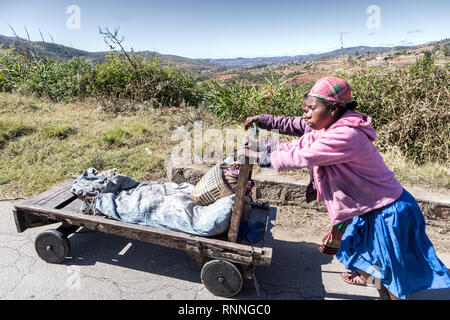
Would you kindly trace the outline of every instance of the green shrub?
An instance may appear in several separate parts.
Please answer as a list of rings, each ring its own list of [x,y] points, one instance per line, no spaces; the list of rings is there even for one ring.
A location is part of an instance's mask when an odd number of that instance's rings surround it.
[[[50,90],[50,85],[51,85],[49,77],[51,70],[55,67],[55,63],[47,57],[44,59],[36,56],[32,62],[27,65],[27,69],[24,75],[25,76],[21,83],[19,87],[22,91],[27,93],[30,92],[38,97],[42,97],[47,96]]]
[[[180,106],[184,104],[197,105],[201,100],[200,92],[193,76],[175,67],[169,66],[163,66],[159,58],[149,59],[131,53],[134,63],[130,63],[124,56],[110,54],[104,62],[96,67],[95,91],[98,96],[108,98],[114,101],[129,100],[140,103],[147,101],[151,102],[153,106],[159,107],[166,106]]]
[[[95,70],[86,59],[77,57],[63,63],[57,63],[47,58],[43,59],[39,57],[36,57],[26,65],[27,70],[22,77],[17,86],[22,92],[34,94],[38,97],[46,97],[55,102],[68,102],[77,100],[81,100],[91,95],[93,91],[93,82],[95,78]]]
[[[3,91],[5,83],[5,77],[1,71],[0,72],[0,91]]]
[[[364,68],[353,74],[341,74],[341,76],[349,80],[353,90],[353,96],[359,103],[358,111],[370,115],[373,119],[373,124],[378,134],[378,145],[383,150],[387,150],[391,146],[398,146],[408,158],[420,163],[427,161],[441,161],[448,162],[449,154],[450,129],[449,125],[450,121],[449,104],[450,100],[449,91],[449,65],[440,67],[435,64],[432,56],[426,56],[412,65],[393,70],[377,67]]]
[[[29,71],[29,64],[30,62],[28,58],[22,55],[14,54],[12,49],[4,50],[6,49],[0,49],[0,90],[8,92],[11,92],[17,89],[27,76]]]
[[[112,104],[114,113],[124,108],[117,108],[116,103],[126,103],[140,104],[147,102],[156,107],[192,105],[197,106],[202,100],[201,91],[192,74],[185,72],[174,66],[163,66],[158,58],[150,59],[131,53],[131,61],[120,55],[112,53],[100,64],[93,66],[85,59],[78,57],[62,63],[58,63],[48,58],[42,58],[30,51],[28,55],[13,54],[12,50],[0,50],[0,90],[11,92],[19,90],[23,93],[36,95],[38,97],[47,97],[56,102],[69,102],[75,100],[81,100],[90,96],[95,96],[106,102],[104,105]]]
[[[53,101],[62,101],[67,102],[77,100],[81,100],[91,95],[93,91],[94,87],[95,70],[87,60],[79,57],[76,57],[64,63],[57,64],[50,70],[47,78],[48,84],[46,95]]]
[[[12,92],[18,90],[26,94],[32,94],[38,97],[47,97],[54,101],[64,101],[64,102],[83,99],[92,93],[92,82],[95,78],[95,70],[86,59],[77,57],[63,63],[57,63],[47,57],[43,58],[33,51],[28,51],[28,55],[23,55],[15,53],[11,50],[0,50],[0,90],[8,92]]]

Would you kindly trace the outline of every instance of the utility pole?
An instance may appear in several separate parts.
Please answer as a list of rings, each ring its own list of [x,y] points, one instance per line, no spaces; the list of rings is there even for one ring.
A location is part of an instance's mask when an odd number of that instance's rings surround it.
[[[345,34],[349,34],[349,32],[338,32],[340,33],[336,33],[340,35],[341,48],[342,54],[342,59],[344,62],[344,52],[343,39],[343,35]]]

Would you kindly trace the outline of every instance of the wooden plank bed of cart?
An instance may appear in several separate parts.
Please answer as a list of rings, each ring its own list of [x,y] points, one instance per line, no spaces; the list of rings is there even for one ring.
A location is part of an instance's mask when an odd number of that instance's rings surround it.
[[[45,230],[36,237],[35,248],[38,255],[48,263],[61,263],[69,254],[70,246],[68,236],[76,231],[81,227],[106,233],[186,251],[201,268],[201,281],[209,291],[218,296],[230,297],[236,294],[242,289],[243,279],[253,279],[259,295],[259,288],[253,271],[256,265],[270,265],[272,257],[273,230],[276,218],[276,208],[260,203],[252,203],[251,217],[265,223],[265,228],[259,242],[253,243],[243,240],[237,241],[237,235],[244,204],[245,189],[248,181],[251,177],[253,164],[245,163],[241,164],[228,234],[224,234],[214,237],[202,237],[181,232],[161,229],[128,223],[102,216],[82,214],[81,209],[82,201],[72,194],[70,190],[76,176],[72,176],[67,180],[40,194],[35,197],[15,204],[13,212],[18,233],[30,228],[56,223],[62,223],[55,229]]]

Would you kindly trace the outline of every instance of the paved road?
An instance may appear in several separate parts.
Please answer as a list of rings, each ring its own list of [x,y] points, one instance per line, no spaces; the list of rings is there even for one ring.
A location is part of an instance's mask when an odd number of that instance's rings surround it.
[[[70,237],[71,255],[62,265],[47,264],[36,255],[34,248],[34,238],[49,226],[30,229],[20,234],[16,232],[12,212],[12,204],[8,202],[0,202],[0,299],[186,299],[190,300],[209,299],[223,299],[213,295],[205,289],[200,280],[200,269],[188,257],[185,252],[115,236],[83,229]],[[336,259],[322,254],[318,251],[319,235],[306,235],[301,229],[287,230],[280,230],[275,233],[273,261],[270,266],[256,268],[256,275],[261,287],[262,295],[258,296],[251,280],[246,280],[241,292],[231,299],[373,299],[377,296],[376,289],[349,285],[340,281],[337,275],[345,270]],[[450,290],[436,290],[414,294],[413,299],[450,299]],[[450,253],[437,253],[446,266],[450,266]]]

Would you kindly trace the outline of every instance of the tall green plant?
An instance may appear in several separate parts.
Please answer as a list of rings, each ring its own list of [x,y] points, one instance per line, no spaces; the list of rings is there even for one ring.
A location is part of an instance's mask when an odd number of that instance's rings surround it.
[[[89,96],[93,93],[95,83],[94,82],[96,71],[86,59],[78,57],[75,57],[64,63],[56,64],[49,72],[47,76],[47,90],[46,94],[52,101],[64,101],[64,102],[76,100],[81,100]]]
[[[29,70],[30,60],[26,56],[22,55],[14,54],[12,49],[0,49],[0,78],[3,80],[0,80],[0,90],[8,92],[11,92],[17,89],[20,85],[27,77]]]
[[[214,81],[204,84],[204,92],[205,102],[208,110],[218,118],[229,121],[244,121],[247,117],[264,113],[271,114],[296,116],[301,114],[301,107],[303,99],[303,95],[307,92],[308,86],[294,88],[288,86],[287,80],[270,80],[266,78],[266,83],[259,85],[247,85],[241,82],[229,82],[221,83]]]

